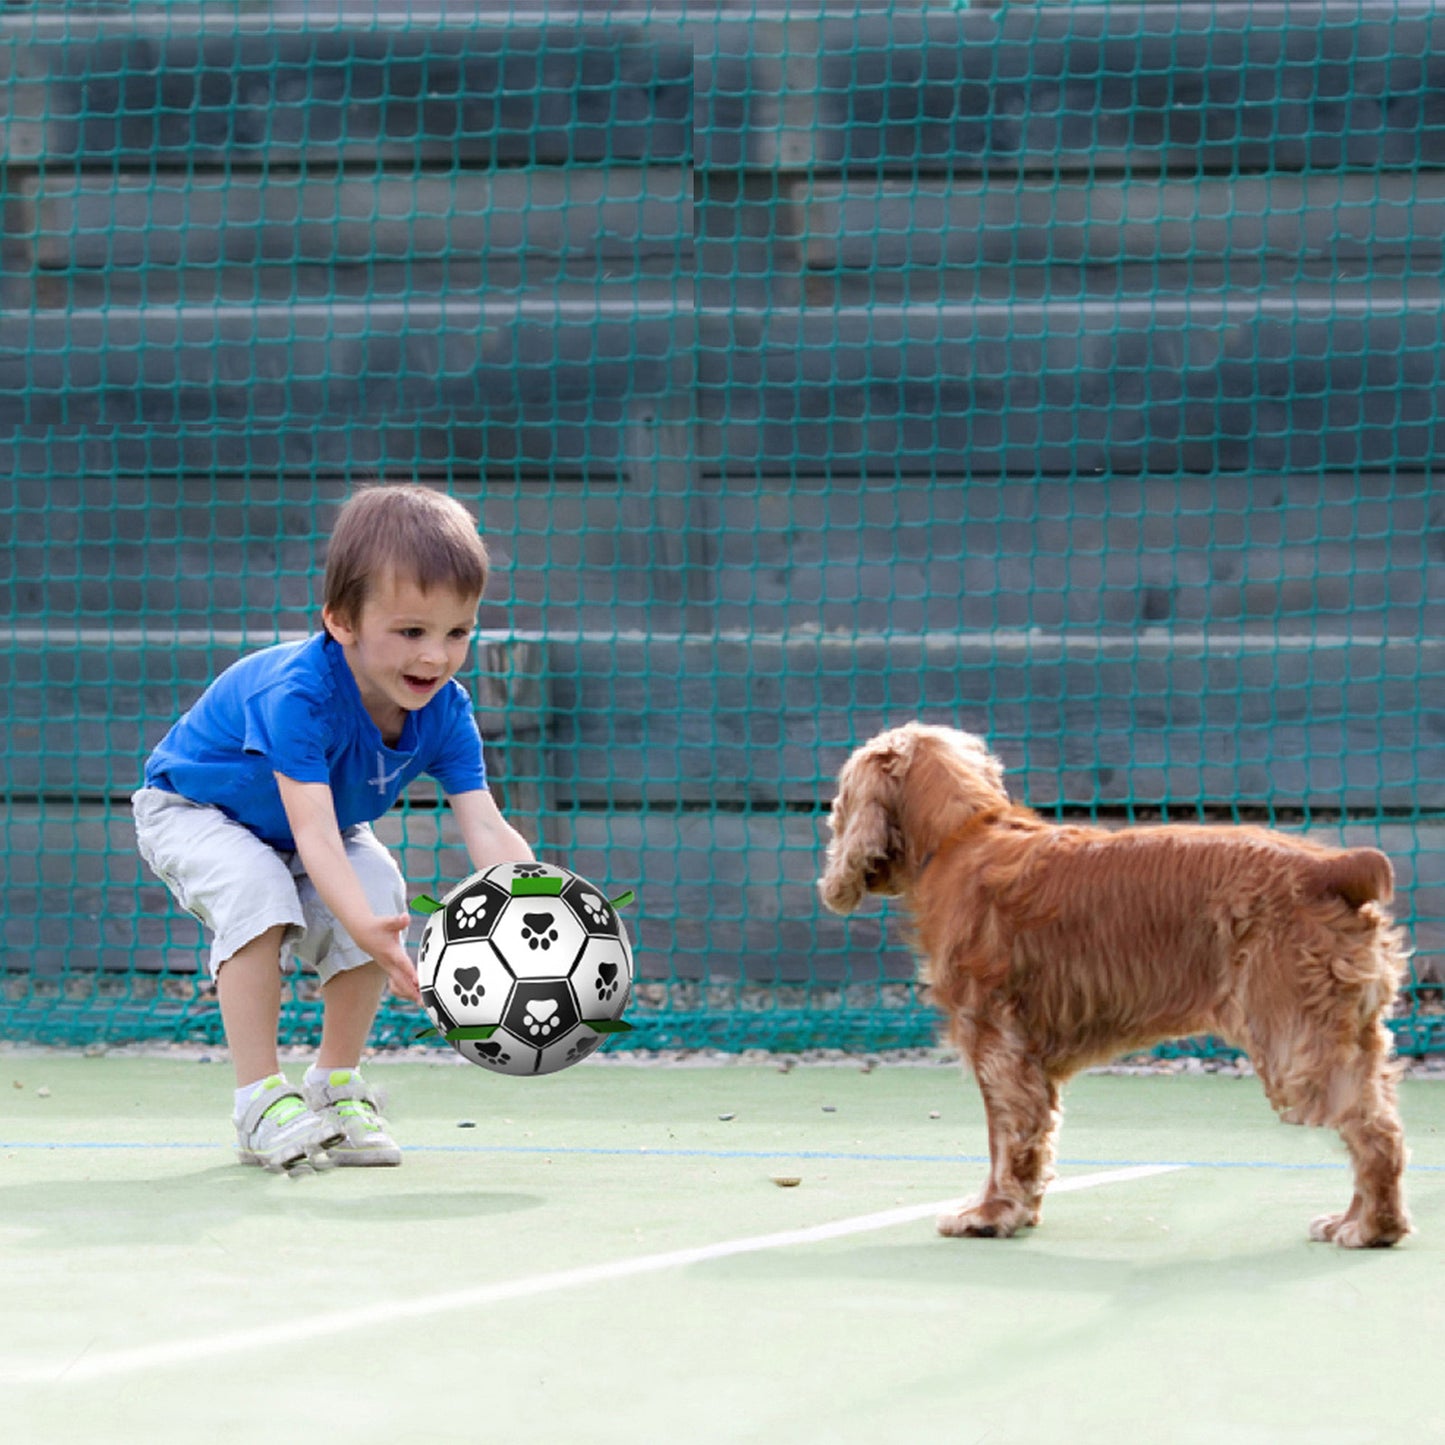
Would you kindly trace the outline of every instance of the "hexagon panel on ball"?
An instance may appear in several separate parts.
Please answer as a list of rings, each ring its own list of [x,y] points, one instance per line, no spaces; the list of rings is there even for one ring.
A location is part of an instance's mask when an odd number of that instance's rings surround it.
[[[424,928],[418,948],[417,962],[418,982],[424,994],[434,984],[442,956],[446,946],[443,931],[436,921],[442,915],[434,913]]]
[[[448,943],[488,938],[510,898],[506,890],[490,880],[489,874],[475,875],[449,894],[440,915],[444,937]]]
[[[572,971],[571,977],[582,1019],[594,1021],[613,1020],[620,1018],[630,999],[633,969],[630,952],[623,937],[596,937],[588,940],[585,950]]]
[[[488,1040],[461,1040],[454,1043],[456,1051],[470,1061],[490,1071],[504,1074],[528,1076],[535,1074],[538,1052],[535,1048],[521,1044],[500,1032]]]
[[[434,988],[422,985],[420,991],[423,1006],[437,1032],[444,1037],[460,1026]]]
[[[489,942],[517,978],[565,978],[579,957],[587,940],[580,922],[559,897],[511,897],[492,931]]]
[[[484,940],[450,944],[446,948],[430,989],[456,1026],[490,1026],[500,1023],[514,980],[490,944]]]
[[[595,1051],[603,1041],[603,1037],[595,1032],[586,1023],[579,1023],[572,1030],[541,1049],[535,1071],[539,1074],[548,1074],[571,1066]]]
[[[597,889],[585,880],[575,876],[563,888],[561,895],[589,935],[617,938],[625,934],[621,920],[612,906]]]

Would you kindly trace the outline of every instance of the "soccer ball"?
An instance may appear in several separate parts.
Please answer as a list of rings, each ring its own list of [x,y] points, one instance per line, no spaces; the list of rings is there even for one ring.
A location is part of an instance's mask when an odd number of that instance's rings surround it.
[[[422,1000],[435,1027],[464,1058],[494,1072],[522,1075],[548,1074],[566,1068],[592,1053],[609,1033],[627,1028],[618,1022],[630,996],[634,965],[628,935],[615,909],[594,885],[563,868],[541,863],[502,863],[471,876],[449,892],[428,919],[420,943],[417,966]]]

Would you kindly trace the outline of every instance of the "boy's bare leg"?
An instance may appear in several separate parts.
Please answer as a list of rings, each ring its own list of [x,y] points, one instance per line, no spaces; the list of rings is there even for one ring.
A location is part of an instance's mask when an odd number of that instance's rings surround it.
[[[285,925],[277,925],[248,942],[220,967],[217,977],[217,993],[238,1088],[280,1073],[277,1044],[282,987],[279,959]]]
[[[323,985],[323,1017],[322,1038],[316,1065],[308,1071],[304,1082],[305,1096],[312,1109],[345,1136],[327,1149],[331,1162],[344,1166],[396,1166],[402,1162],[401,1150],[387,1132],[377,1096],[362,1078],[358,1065],[388,983],[387,972],[374,961],[337,973]]]
[[[271,1171],[293,1173],[300,1169],[330,1167],[328,1148],[344,1140],[344,1133],[329,1121],[321,1119],[304,1104],[298,1090],[283,1082],[276,1043],[283,983],[279,964],[284,926],[278,925],[249,942],[222,965],[217,974],[217,989],[238,1086],[235,1117],[238,1155],[243,1164],[260,1165]],[[255,1089],[247,1087],[264,1080],[270,1082]]]
[[[337,973],[323,987],[323,1025],[317,1067],[321,1069],[350,1069],[358,1066],[387,985],[387,976],[379,963],[369,963]]]

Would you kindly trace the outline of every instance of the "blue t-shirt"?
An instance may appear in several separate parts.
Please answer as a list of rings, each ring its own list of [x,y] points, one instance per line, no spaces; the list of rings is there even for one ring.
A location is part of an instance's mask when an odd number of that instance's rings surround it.
[[[481,740],[466,689],[451,680],[421,709],[408,713],[397,745],[389,747],[365,707],[341,646],[325,632],[304,641],[281,644],[243,658],[224,671],[161,740],[147,761],[144,783],[217,808],[280,851],[296,850],[273,771],[303,783],[329,784],[340,829],[373,820],[387,812],[407,784],[424,772],[434,777],[449,796],[484,788],[486,779]]]

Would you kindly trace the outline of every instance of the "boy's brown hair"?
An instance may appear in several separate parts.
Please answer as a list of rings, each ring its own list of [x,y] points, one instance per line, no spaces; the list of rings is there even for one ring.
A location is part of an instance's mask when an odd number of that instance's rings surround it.
[[[454,498],[420,485],[384,484],[365,487],[350,497],[338,515],[328,547],[324,584],[324,605],[347,625],[355,625],[375,581],[388,573],[411,581],[424,593],[443,586],[464,597],[481,597],[489,571],[489,558],[473,516]]]

